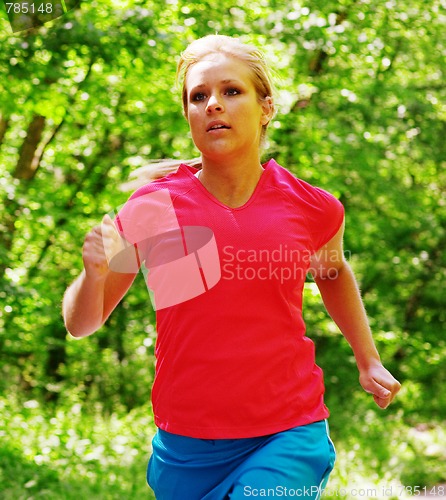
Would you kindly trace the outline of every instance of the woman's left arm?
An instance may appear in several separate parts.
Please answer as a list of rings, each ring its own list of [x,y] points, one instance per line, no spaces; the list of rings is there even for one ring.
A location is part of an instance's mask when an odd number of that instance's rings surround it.
[[[382,408],[386,408],[392,401],[400,389],[401,385],[382,364],[374,342],[364,306],[361,298],[360,291],[352,270],[344,257],[343,244],[344,222],[340,229],[331,240],[312,256],[310,266],[310,271],[320,291],[325,307],[351,346],[358,366],[360,383],[366,392],[373,394],[376,404]]]

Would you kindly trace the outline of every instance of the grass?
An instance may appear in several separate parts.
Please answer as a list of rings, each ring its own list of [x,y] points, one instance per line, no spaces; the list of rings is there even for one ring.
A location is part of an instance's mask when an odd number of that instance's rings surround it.
[[[35,401],[28,401],[20,408],[4,400],[0,400],[0,458],[0,490],[2,498],[17,500],[39,498],[77,500],[81,498],[112,500],[123,499],[149,499],[154,498],[145,482],[146,465],[150,455],[150,444],[154,429],[149,406],[135,410],[123,416],[112,415],[108,417],[102,416],[100,412],[85,414],[79,405],[52,414],[42,407]]]
[[[337,450],[337,461],[324,497],[325,500],[361,498],[385,500],[409,499],[434,490],[436,486],[444,482],[446,478],[446,433],[444,423],[410,424],[405,421],[403,411],[388,415],[370,406],[369,410],[348,417],[348,430],[340,433],[339,429],[332,433],[334,442],[338,443]]]
[[[33,400],[20,404],[12,398],[0,399],[0,498],[17,500],[48,499],[67,500],[83,498],[106,500],[129,499],[154,499],[145,481],[146,465],[151,452],[150,442],[155,430],[149,405],[126,413],[104,416],[101,407],[85,412],[79,403],[64,409],[45,407]],[[333,417],[332,436],[337,448],[338,458],[325,495],[324,500],[361,498],[390,500],[411,498],[417,487],[423,492],[422,487],[430,488],[446,479],[446,432],[441,425],[425,424],[410,426],[404,422],[402,414],[394,414],[389,417],[382,413],[369,409],[364,413],[346,417]]]

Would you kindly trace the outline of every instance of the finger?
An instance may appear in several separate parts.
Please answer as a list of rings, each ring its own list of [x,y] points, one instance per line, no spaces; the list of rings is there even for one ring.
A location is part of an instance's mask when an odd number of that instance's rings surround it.
[[[391,395],[391,391],[384,386],[375,379],[374,378],[362,382],[362,385],[365,391],[381,399],[387,398]]]
[[[139,269],[139,262],[137,253],[134,246],[123,237],[120,234],[114,222],[107,213],[102,220],[102,234],[104,249],[108,264],[111,270],[122,273],[137,273]]]
[[[401,387],[401,385],[396,379],[391,376],[390,378],[380,379],[375,379],[376,382],[387,390],[389,391],[391,400],[393,400],[395,396],[399,391]]]
[[[377,405],[381,408],[383,409],[387,408],[390,404],[392,400],[392,398],[391,397],[385,398],[380,398],[375,395],[373,396],[374,400]]]
[[[104,248],[108,249],[118,244],[122,239],[118,231],[114,222],[107,213],[103,218],[101,224],[100,228],[102,239],[103,245],[104,243]]]
[[[392,402],[395,398],[397,394],[401,387],[401,385],[398,381],[394,380],[394,384],[393,382],[390,389],[390,394],[386,397],[380,397],[376,395],[374,395],[374,399],[377,405],[384,409],[388,407]]]
[[[114,225],[113,221],[110,216],[109,214],[105,214],[103,217],[102,222],[104,224],[112,224]]]
[[[103,236],[105,234],[117,234],[117,230],[114,222],[108,214],[105,214],[101,222],[100,228],[102,232]]]

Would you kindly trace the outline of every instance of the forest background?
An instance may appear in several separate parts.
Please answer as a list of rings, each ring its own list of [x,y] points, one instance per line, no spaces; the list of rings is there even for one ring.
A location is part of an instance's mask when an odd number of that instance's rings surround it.
[[[81,249],[84,236],[107,213],[125,202],[130,193],[119,189],[132,171],[154,159],[196,157],[180,104],[180,93],[175,84],[175,68],[180,52],[195,38],[216,32],[239,37],[262,48],[274,70],[278,113],[271,125],[265,157],[273,157],[306,181],[333,192],[346,206],[346,254],[357,275],[383,362],[404,385],[393,406],[382,412],[361,389],[351,350],[323,308],[318,292],[310,281],[305,286],[305,318],[325,375],[332,436],[338,451],[338,462],[326,498],[404,498],[419,493],[439,492],[446,481],[445,298],[446,258],[446,39],[446,0],[395,0],[312,0],[164,1],[104,0],[83,3],[62,17],[33,30],[13,34],[4,10],[0,10],[0,493],[3,498],[151,498],[144,478],[154,428],[149,401],[154,369],[155,316],[141,275],[104,327],[88,339],[70,339],[62,322],[60,306],[64,291],[82,268]]]

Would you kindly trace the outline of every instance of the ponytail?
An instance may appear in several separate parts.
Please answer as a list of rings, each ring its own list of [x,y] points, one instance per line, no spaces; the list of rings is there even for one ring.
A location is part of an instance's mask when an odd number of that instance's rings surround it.
[[[196,168],[201,169],[202,165],[201,157],[188,160],[163,159],[161,160],[151,160],[145,165],[131,172],[128,181],[120,185],[121,191],[133,191],[152,181],[163,177],[173,172],[176,172],[181,164],[186,164]]]

